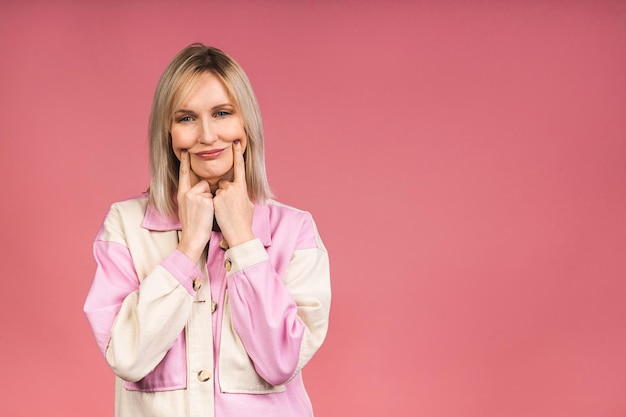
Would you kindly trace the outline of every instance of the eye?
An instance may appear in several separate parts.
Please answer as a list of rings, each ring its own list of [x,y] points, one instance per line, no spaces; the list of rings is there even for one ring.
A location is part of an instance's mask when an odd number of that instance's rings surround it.
[[[179,118],[178,117],[178,122],[189,122],[193,120],[194,119],[190,116],[183,116]]]
[[[220,117],[224,117],[230,114],[230,112],[222,110],[215,112],[215,117],[220,118]]]

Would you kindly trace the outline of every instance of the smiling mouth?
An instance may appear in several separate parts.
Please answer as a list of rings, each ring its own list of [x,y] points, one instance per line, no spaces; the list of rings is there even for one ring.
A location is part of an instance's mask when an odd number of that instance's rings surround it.
[[[223,153],[224,149],[216,149],[212,150],[204,151],[196,153],[195,152],[195,156],[201,159],[215,159],[221,155]]]

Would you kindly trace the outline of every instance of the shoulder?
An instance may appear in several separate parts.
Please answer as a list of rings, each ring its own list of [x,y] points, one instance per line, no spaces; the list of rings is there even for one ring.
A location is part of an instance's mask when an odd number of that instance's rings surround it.
[[[297,234],[297,246],[304,247],[312,247],[325,248],[322,243],[314,220],[312,214],[308,211],[296,208],[292,206],[273,200],[267,200],[264,205],[267,207],[269,218],[275,232],[281,230],[291,234]]]
[[[268,199],[264,204],[270,208],[268,209],[278,212],[282,212],[288,215],[310,215],[310,213],[304,210],[299,209],[272,199]]]
[[[126,200],[115,202],[111,204],[110,211],[114,211],[118,212],[123,215],[141,214],[142,219],[145,214],[148,203],[148,193],[143,193],[139,195]]]
[[[264,204],[268,213],[269,217],[271,223],[290,223],[293,227],[297,224],[312,223],[312,216],[310,212],[296,208],[292,206],[273,200],[267,200]]]
[[[138,196],[125,200],[112,203],[106,216],[102,227],[98,235],[98,240],[123,241],[122,236],[124,236],[129,228],[139,228],[144,218],[148,202],[148,195],[145,193]]]

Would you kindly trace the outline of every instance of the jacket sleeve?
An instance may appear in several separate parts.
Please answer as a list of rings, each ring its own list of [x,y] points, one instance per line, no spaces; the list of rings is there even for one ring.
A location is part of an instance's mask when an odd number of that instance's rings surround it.
[[[159,363],[183,330],[190,312],[193,299],[190,276],[200,274],[196,266],[182,253],[175,251],[159,263],[140,281],[136,271],[119,211],[113,206],[94,243],[94,255],[97,265],[95,276],[84,306],[84,310],[94,333],[98,346],[115,374],[127,381],[138,381],[151,372]]]
[[[292,231],[299,234],[293,253],[281,253],[280,256],[288,257],[288,266],[284,278],[279,276],[270,262],[268,254],[258,238],[230,249],[225,253],[232,267],[227,275],[233,326],[253,363],[256,372],[271,385],[280,385],[290,380],[302,369],[321,345],[327,333],[330,305],[330,280],[328,255],[320,239],[311,216],[307,213],[299,231]]]

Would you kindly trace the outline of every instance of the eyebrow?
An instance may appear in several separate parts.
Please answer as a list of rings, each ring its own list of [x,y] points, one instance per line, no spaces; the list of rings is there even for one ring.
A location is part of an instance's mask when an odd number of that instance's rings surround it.
[[[228,107],[235,108],[235,107],[232,103],[226,102],[227,103],[222,103],[214,106],[210,109],[213,111],[221,108]],[[174,114],[179,113],[195,113],[195,111],[188,109],[182,108],[174,111]]]
[[[194,111],[187,109],[178,109],[174,111],[174,114],[181,113],[195,113]]]

